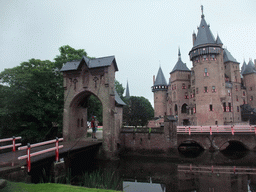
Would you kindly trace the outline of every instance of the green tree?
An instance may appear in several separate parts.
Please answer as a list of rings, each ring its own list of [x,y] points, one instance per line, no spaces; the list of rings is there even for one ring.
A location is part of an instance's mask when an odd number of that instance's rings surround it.
[[[55,62],[55,67],[59,69],[61,69],[66,62],[74,60],[81,60],[83,56],[87,56],[87,53],[83,50],[85,49],[77,49],[77,50],[73,48],[68,45],[66,45],[59,48],[60,55],[58,55],[54,58]]]
[[[131,96],[128,100],[126,97],[124,101],[128,104],[124,107],[123,117],[125,125],[134,126],[146,126],[149,120],[153,118],[154,116],[154,111],[152,106],[150,102],[146,98],[142,97]]]
[[[1,116],[2,124],[6,125],[1,129],[5,129],[8,134],[16,135],[20,134],[22,137],[31,142],[36,142],[44,139],[50,134],[54,132],[57,134],[57,131],[52,130],[53,124],[57,124],[61,125],[62,120],[63,100],[62,75],[57,70],[56,72],[54,63],[48,60],[44,61],[35,59],[31,59],[27,62],[23,62],[18,66],[10,69],[6,69],[0,73],[0,77],[7,86],[3,86],[2,99],[3,97],[4,102],[1,106],[0,112]],[[11,123],[11,127],[5,124],[5,119],[9,119]]]
[[[122,84],[118,82],[120,81],[115,80],[115,88],[119,96],[123,99],[123,94],[125,89],[122,85]]]

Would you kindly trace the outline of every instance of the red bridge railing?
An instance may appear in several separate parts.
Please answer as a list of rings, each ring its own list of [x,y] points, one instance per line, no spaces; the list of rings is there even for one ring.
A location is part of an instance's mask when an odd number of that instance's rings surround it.
[[[22,138],[20,137],[16,137],[14,136],[11,138],[0,139],[0,143],[3,142],[12,141],[12,144],[10,145],[0,146],[0,149],[3,149],[12,148],[12,151],[15,152],[17,146],[21,146],[21,143],[16,143],[18,144],[14,143],[17,141],[15,140],[19,140]]]
[[[31,169],[31,157],[43,154],[48,152],[56,150],[55,151],[55,161],[59,161],[59,149],[64,147],[62,146],[64,145],[60,145],[59,147],[59,141],[63,141],[63,138],[57,138],[52,140],[51,140],[34,144],[31,144],[30,146],[29,142],[27,146],[25,146],[19,147],[18,150],[27,150],[27,155],[25,155],[18,157],[19,160],[26,159],[27,159],[27,167],[29,173]],[[43,150],[37,152],[31,153],[31,148],[37,147],[49,144],[52,144],[50,143],[55,143],[55,147],[50,148]]]
[[[214,133],[230,133],[233,135],[236,133],[254,133],[256,136],[256,125],[216,125],[212,126],[177,126],[177,134],[189,134],[189,135],[193,134],[204,133],[208,133],[211,135]]]

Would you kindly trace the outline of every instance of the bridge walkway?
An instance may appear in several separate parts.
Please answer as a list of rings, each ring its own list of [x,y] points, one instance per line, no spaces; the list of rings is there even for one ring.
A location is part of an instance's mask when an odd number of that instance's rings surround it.
[[[27,165],[26,159],[21,160],[17,160],[19,156],[26,155],[26,150],[16,150],[15,152],[11,152],[3,153],[0,154],[0,175],[3,174],[14,171],[15,170],[20,170],[21,168],[22,167]],[[87,148],[96,147],[102,145],[102,141],[100,140],[85,139],[83,140],[79,141],[74,141],[60,142],[60,145],[64,145],[64,147],[59,149],[59,151],[60,157],[69,152],[79,151],[84,150]],[[52,151],[41,155],[35,156],[31,158],[31,163],[33,163],[49,158],[54,158],[55,156],[55,151]],[[41,146],[39,147],[31,148],[31,153],[42,150],[50,148],[55,146],[55,144],[50,144],[48,145]]]

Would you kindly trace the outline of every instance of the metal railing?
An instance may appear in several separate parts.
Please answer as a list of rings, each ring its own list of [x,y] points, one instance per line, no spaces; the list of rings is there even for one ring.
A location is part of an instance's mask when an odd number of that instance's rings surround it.
[[[34,144],[31,144],[30,146],[29,142],[27,146],[25,146],[19,147],[18,150],[27,150],[27,155],[25,155],[18,157],[18,160],[27,159],[27,167],[29,173],[31,169],[31,157],[43,154],[48,152],[56,150],[55,151],[55,161],[59,161],[59,149],[64,147],[62,146],[64,145],[59,145],[59,141],[63,141],[63,138],[57,138],[52,140],[51,140]],[[37,152],[31,153],[31,148],[37,147],[49,144],[52,144],[50,143],[55,143],[55,147],[50,148],[42,150]]]
[[[11,138],[0,139],[0,143],[3,142],[13,141],[12,142],[12,144],[10,145],[0,146],[0,149],[3,149],[12,148],[12,151],[15,152],[16,151],[16,147],[19,146],[21,146],[21,143],[15,143],[17,139],[18,140],[19,140],[23,137],[16,137],[14,136]]]
[[[195,134],[204,133],[208,133],[211,135],[214,133],[230,133],[233,135],[236,133],[254,133],[256,136],[256,125],[217,125],[213,126],[177,126],[177,134],[190,134],[188,135]]]

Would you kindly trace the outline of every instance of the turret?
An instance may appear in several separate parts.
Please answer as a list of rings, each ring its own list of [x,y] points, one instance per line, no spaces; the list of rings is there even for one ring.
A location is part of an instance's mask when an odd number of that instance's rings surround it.
[[[166,81],[166,80],[162,71],[161,67],[160,66],[157,75],[156,79],[155,81],[153,78],[154,84],[152,87],[152,91],[154,94],[154,116],[157,117],[164,117],[162,116],[166,115],[166,96],[168,87]]]

